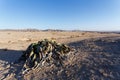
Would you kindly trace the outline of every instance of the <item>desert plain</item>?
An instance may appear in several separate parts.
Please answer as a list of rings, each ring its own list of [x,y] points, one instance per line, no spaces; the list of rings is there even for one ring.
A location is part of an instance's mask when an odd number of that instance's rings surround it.
[[[0,80],[120,80],[120,33],[110,32],[106,32],[78,31],[60,31],[54,30],[48,31],[50,30],[45,31],[41,31],[17,30],[1,30],[0,33]],[[57,67],[53,65],[44,67],[40,67],[42,68],[36,70],[32,70],[29,72],[21,76],[19,73],[21,71],[22,65],[18,63],[19,64],[14,64],[15,61],[22,55],[22,51],[25,51],[29,44],[37,42],[44,39],[53,39],[57,41],[55,42],[63,43],[75,49],[75,51],[69,54],[69,58],[65,61],[64,62],[64,67]]]

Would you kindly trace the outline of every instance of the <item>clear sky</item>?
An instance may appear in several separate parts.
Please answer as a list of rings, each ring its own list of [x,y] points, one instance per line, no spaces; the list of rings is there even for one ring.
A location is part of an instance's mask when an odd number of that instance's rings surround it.
[[[0,29],[21,29],[28,28],[47,29],[57,29],[74,30],[78,30],[76,29],[83,30],[113,30],[111,31],[115,30],[120,31],[120,0],[0,0]]]

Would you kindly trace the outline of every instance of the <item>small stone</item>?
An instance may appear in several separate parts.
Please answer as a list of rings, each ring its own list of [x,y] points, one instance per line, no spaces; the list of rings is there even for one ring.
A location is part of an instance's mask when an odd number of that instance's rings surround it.
[[[10,64],[6,66],[6,68],[10,68]]]
[[[105,71],[103,69],[99,69],[99,72],[102,73]]]
[[[103,74],[106,78],[108,75],[107,73],[103,73]]]
[[[95,73],[95,71],[94,70],[90,70],[91,73]]]

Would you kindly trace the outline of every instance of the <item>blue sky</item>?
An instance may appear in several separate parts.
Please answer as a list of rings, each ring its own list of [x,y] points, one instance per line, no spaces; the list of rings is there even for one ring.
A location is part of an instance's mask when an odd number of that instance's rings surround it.
[[[116,31],[120,31],[120,0],[0,0],[0,29],[23,29],[28,28],[47,29],[58,29],[73,30],[77,29],[82,30],[101,30]]]

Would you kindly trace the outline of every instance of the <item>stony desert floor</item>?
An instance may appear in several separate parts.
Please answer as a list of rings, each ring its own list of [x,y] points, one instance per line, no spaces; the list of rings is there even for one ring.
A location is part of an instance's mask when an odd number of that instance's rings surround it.
[[[50,80],[48,79],[53,80],[120,80],[120,34],[116,33],[98,32],[82,32],[78,31],[74,32],[70,31],[2,31],[1,29],[0,34],[0,80]],[[26,50],[26,49],[30,43],[33,43],[41,40],[46,38],[49,39],[53,39],[57,41],[57,42],[64,43],[75,49],[75,51],[71,53],[66,61],[64,61],[64,67],[57,67],[53,65],[44,67],[40,67],[42,68],[36,70],[32,70],[24,75],[19,75],[20,69],[21,71],[22,65],[20,64],[14,64],[15,61],[21,56],[22,52],[22,51]]]

